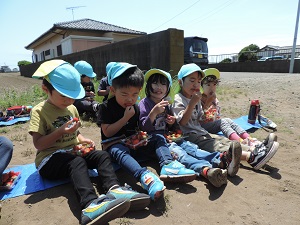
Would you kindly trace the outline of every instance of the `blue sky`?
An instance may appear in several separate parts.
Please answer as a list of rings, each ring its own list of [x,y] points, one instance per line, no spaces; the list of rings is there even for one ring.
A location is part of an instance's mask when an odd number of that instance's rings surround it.
[[[149,1],[137,0],[111,0],[107,1],[97,0],[53,0],[49,1],[37,0],[0,0],[0,66],[7,65],[12,69],[17,67],[17,62],[21,60],[31,61],[31,51],[25,49],[26,46],[52,27],[54,23],[69,21],[80,19],[87,18],[131,29],[145,32],[149,34],[172,28],[184,30],[184,36],[202,36],[208,38],[209,55],[237,53],[244,47],[250,44],[256,44],[261,48],[266,45],[293,46],[298,0],[183,0],[153,0]],[[76,8],[72,11],[67,7],[85,6]],[[296,44],[300,42],[298,36]]]

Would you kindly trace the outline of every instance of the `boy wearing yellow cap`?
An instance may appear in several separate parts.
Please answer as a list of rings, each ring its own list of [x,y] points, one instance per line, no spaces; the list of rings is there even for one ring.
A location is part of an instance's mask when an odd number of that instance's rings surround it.
[[[51,60],[42,64],[33,75],[34,78],[42,78],[42,89],[49,96],[46,100],[34,106],[31,112],[31,118],[29,128],[29,133],[33,139],[33,143],[37,151],[35,162],[38,171],[41,176],[48,179],[58,179],[69,178],[80,203],[82,209],[81,216],[81,224],[104,224],[111,220],[121,216],[127,212],[129,208],[140,209],[146,207],[150,202],[150,197],[145,194],[141,194],[132,190],[127,187],[121,187],[115,173],[108,153],[104,151],[99,151],[95,150],[95,143],[81,134],[79,128],[81,125],[78,112],[76,108],[73,104],[75,99],[80,99],[85,95],[85,91],[80,82],[80,75],[76,69],[70,64],[62,60]],[[99,182],[101,182],[106,193],[99,196],[96,193],[89,177],[88,169],[97,169],[99,177]],[[83,146],[88,146],[83,150],[77,150]]]

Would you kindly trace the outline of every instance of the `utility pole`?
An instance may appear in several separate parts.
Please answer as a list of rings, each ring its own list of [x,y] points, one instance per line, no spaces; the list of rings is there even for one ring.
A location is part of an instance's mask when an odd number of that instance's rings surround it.
[[[297,40],[298,26],[299,21],[300,5],[300,0],[298,2],[298,8],[297,12],[296,23],[294,37],[293,47],[291,57],[290,64],[289,73],[293,73],[294,65],[296,44]]]
[[[72,10],[72,11],[73,21],[74,19],[74,10],[82,7],[87,7],[85,6],[76,6],[74,7],[67,7],[66,10]]]

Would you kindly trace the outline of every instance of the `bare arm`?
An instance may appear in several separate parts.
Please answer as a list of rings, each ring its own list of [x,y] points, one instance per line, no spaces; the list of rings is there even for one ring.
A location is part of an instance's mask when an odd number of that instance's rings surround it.
[[[188,105],[184,111],[183,114],[182,118],[179,123],[179,124],[183,126],[187,124],[191,117],[193,112],[193,110],[196,104],[200,101],[202,96],[200,92],[199,92],[195,94],[194,94],[191,99]]]
[[[71,120],[67,122],[62,126],[53,132],[49,134],[45,135],[42,135],[36,132],[33,132],[32,135],[33,139],[33,143],[35,147],[38,151],[41,151],[50,147],[60,138],[61,138],[63,134],[69,134],[73,133],[77,131],[81,124],[79,121],[75,122]]]

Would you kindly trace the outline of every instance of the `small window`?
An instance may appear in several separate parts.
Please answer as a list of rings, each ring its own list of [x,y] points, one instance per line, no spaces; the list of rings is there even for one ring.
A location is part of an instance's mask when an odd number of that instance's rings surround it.
[[[50,50],[46,50],[45,52],[45,56],[51,55],[50,54]]]

